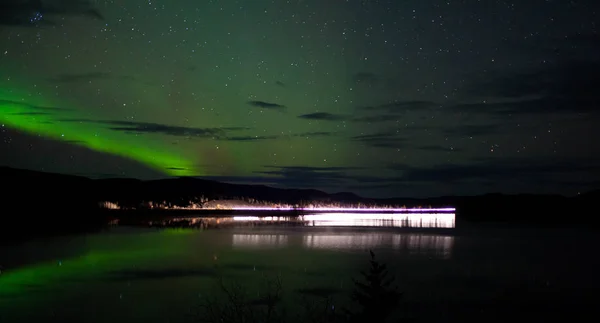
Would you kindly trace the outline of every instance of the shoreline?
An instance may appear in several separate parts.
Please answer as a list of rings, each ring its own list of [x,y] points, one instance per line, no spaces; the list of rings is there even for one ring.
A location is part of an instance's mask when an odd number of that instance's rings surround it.
[[[376,213],[381,214],[415,215],[422,214],[455,214],[455,209],[440,209],[436,208],[430,209],[419,209],[419,212],[414,209],[409,209],[402,211],[398,209],[335,209],[331,208],[323,209],[273,209],[244,208],[240,209],[129,209],[104,209],[99,211],[112,215],[127,216],[131,215],[138,216],[142,215],[165,216],[209,216],[213,217],[220,216],[228,216],[250,214],[257,216],[273,216],[290,217],[322,213],[329,213],[342,214],[347,213],[370,214]]]

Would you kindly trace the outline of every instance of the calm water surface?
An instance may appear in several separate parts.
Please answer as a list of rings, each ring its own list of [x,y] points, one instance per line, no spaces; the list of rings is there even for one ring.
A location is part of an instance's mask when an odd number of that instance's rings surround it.
[[[328,294],[342,307],[347,301],[346,296],[352,286],[351,279],[368,266],[368,250],[372,249],[380,260],[388,264],[405,296],[401,311],[416,321],[442,322],[460,320],[498,321],[515,320],[528,317],[541,321],[561,315],[572,318],[583,314],[596,302],[598,289],[596,257],[600,240],[594,232],[571,230],[545,230],[487,227],[455,229],[444,233],[410,233],[400,229],[303,227],[295,228],[232,228],[217,230],[114,228],[102,233],[42,240],[0,249],[0,322],[174,322],[194,322],[198,305],[215,293],[218,278],[242,284],[250,294],[259,294],[262,281],[281,276],[287,305],[292,309],[301,297],[318,298]]]

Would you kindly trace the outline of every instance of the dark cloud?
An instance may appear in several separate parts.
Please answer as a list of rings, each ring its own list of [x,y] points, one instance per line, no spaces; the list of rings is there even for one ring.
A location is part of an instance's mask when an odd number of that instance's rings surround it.
[[[399,120],[397,115],[376,115],[374,116],[368,116],[358,117],[351,119],[351,121],[356,122],[372,123],[381,122],[387,122]]]
[[[351,174],[355,171],[363,171],[367,169],[360,167],[319,167],[297,166],[282,166],[269,165],[263,166],[264,170],[255,172],[256,176],[203,176],[202,178],[230,183],[249,184],[258,184],[289,188],[300,188],[309,189],[318,187],[327,189],[333,191],[347,190],[351,188],[361,189],[370,186],[377,187],[385,185],[399,185],[396,178],[361,175]]]
[[[247,103],[252,106],[262,108],[264,109],[281,110],[279,111],[287,109],[285,105],[278,104],[276,103],[272,103],[261,101],[248,101]]]
[[[11,26],[21,26],[25,27],[29,26],[52,25],[57,25],[56,20],[60,20],[61,17],[70,16],[78,16],[87,17],[100,20],[104,19],[101,13],[94,7],[90,1],[82,0],[55,0],[51,1],[33,0],[26,1],[24,0],[3,0],[0,4],[0,25]]]
[[[325,171],[329,172],[336,171],[341,171],[360,170],[364,168],[359,167],[350,167],[340,166],[322,167],[300,166],[283,166],[269,165],[265,165],[264,168],[269,168],[282,170],[289,171],[314,172]]]
[[[406,147],[406,139],[402,138],[399,138],[397,132],[381,132],[375,133],[355,136],[351,137],[352,141],[355,141],[363,143],[369,146],[383,148],[392,148],[397,149]]]
[[[339,115],[323,112],[316,112],[318,113],[313,113],[309,114],[299,115],[298,118],[313,120],[336,121],[339,121],[344,120],[347,118],[345,116]]]
[[[104,120],[74,119],[63,119],[59,121],[66,122],[95,123],[98,124],[108,125],[109,129],[122,132],[139,134],[148,133],[153,133],[174,136],[186,137],[221,138],[226,136],[227,132],[231,131],[246,130],[249,128],[237,127],[211,128],[199,128],[175,126],[155,123],[136,122],[128,121]]]
[[[224,140],[233,141],[255,141],[270,140],[274,140],[280,138],[280,136],[276,136],[272,135],[273,136],[243,136],[231,137],[223,138]]]
[[[87,143],[86,142],[82,140],[61,140],[61,141],[66,143],[78,145],[83,144]]]
[[[254,172],[257,174],[262,175],[276,176],[278,183],[284,186],[289,187],[311,188],[316,187],[333,187],[345,184],[352,177],[347,174],[348,171],[357,170],[361,168],[351,167],[318,167],[296,166],[264,166],[267,170]]]
[[[187,169],[186,168],[176,167],[168,167],[165,169],[170,170],[182,171]]]
[[[229,141],[250,142],[269,140],[283,139],[288,138],[305,137],[326,136],[330,136],[334,134],[333,132],[306,132],[302,133],[291,134],[277,135],[273,135],[257,136],[259,135],[251,136],[238,136],[219,138],[220,139]]]
[[[475,103],[459,104],[452,107],[456,110],[470,112],[510,114],[538,113],[573,113],[597,111],[600,104],[600,93],[597,89],[600,84],[600,63],[589,61],[568,61],[551,64],[545,64],[530,71],[497,77],[487,81],[478,80],[467,89],[466,95],[486,98],[486,100]]]
[[[462,151],[462,149],[448,146],[436,145],[424,145],[422,146],[417,146],[414,148],[421,150],[429,151],[442,152],[458,152]]]
[[[54,107],[40,106],[23,102],[7,100],[0,100],[0,111],[2,106],[7,105],[14,106],[18,106],[25,111],[18,113],[23,115],[27,114],[31,115],[37,113],[38,115],[45,114],[49,114],[57,112],[63,112],[72,111],[72,109],[58,107]]]
[[[11,113],[11,115],[31,116],[39,116],[46,115],[50,115],[53,113],[47,112],[19,112],[17,113]]]
[[[71,73],[60,74],[55,77],[49,79],[49,81],[57,83],[74,83],[85,82],[93,80],[111,79],[134,80],[134,78],[130,76],[116,76],[109,73],[103,72],[90,72],[88,73],[81,73],[69,74]]]
[[[139,133],[157,133],[174,136],[195,137],[219,137],[225,135],[227,130],[240,130],[235,128],[198,128],[174,126],[155,123],[146,123],[122,121],[108,121],[103,124],[110,124],[110,130]]]
[[[431,101],[391,101],[393,102],[378,105],[368,106],[359,107],[359,110],[372,111],[384,111],[390,113],[399,113],[411,111],[419,111],[432,108],[440,105]]]
[[[301,133],[296,135],[296,137],[304,137],[321,136],[331,136],[337,133],[333,132],[304,132],[306,133]]]
[[[460,125],[450,128],[444,129],[443,133],[448,136],[467,137],[472,137],[489,135],[498,133],[500,129],[499,125],[495,124],[490,124],[488,125]]]
[[[515,180],[522,178],[547,178],[547,176],[560,175],[567,175],[579,172],[596,172],[600,171],[600,164],[585,164],[570,162],[560,162],[550,163],[541,161],[529,160],[503,160],[497,161],[492,160],[483,162],[471,164],[453,165],[449,164],[430,167],[415,167],[407,165],[393,165],[389,168],[403,173],[399,178],[404,181],[415,182],[451,182],[480,181],[505,181],[510,179]]]
[[[221,182],[228,183],[240,184],[253,185],[259,185],[280,186],[280,183],[275,178],[263,176],[239,176],[217,175],[211,175],[207,176],[198,176],[199,178]]]
[[[334,188],[338,189],[359,181],[361,178],[348,174],[348,172],[363,169],[359,167],[319,167],[297,166],[285,166],[265,165],[264,170],[254,172],[257,176],[204,176],[201,178],[231,183],[248,184],[258,184],[275,186],[287,188],[300,188],[309,189],[317,187],[324,188]]]
[[[92,1],[86,0],[56,0],[52,1],[45,1],[41,11],[47,14],[58,15],[68,15],[85,16],[91,18],[102,20],[104,19],[103,15],[93,6]],[[35,0],[31,2],[41,3],[43,1]]]
[[[501,102],[489,103],[484,102],[459,104],[448,107],[454,111],[468,113],[493,114],[500,116],[522,115],[531,114],[535,115],[552,113],[559,114],[585,113],[598,111],[600,101],[592,100],[586,100],[582,98],[559,98],[545,97],[543,98],[517,100],[513,100]]]

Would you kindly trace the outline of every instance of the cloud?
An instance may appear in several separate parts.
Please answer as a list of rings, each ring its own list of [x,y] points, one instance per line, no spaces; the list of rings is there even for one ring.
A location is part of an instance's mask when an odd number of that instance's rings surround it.
[[[63,112],[72,111],[72,109],[65,108],[59,107],[53,107],[41,106],[28,103],[24,102],[8,100],[0,100],[0,110],[3,105],[14,107],[17,106],[24,110],[23,112],[19,112],[16,114],[27,115],[35,115],[50,114],[58,112]]]
[[[462,149],[453,147],[449,147],[440,145],[425,145],[421,146],[417,146],[414,148],[421,150],[429,151],[442,152],[458,152],[462,151]]]
[[[250,142],[267,140],[271,140],[291,138],[310,137],[315,137],[330,136],[334,134],[333,132],[305,132],[303,133],[290,134],[278,135],[268,135],[242,136],[224,137],[218,139],[229,141]]]
[[[274,176],[278,176],[278,183],[288,187],[310,188],[317,187],[334,187],[343,185],[352,178],[347,173],[348,171],[359,170],[362,168],[352,167],[318,167],[296,166],[264,166],[267,170],[255,172],[256,174]]]
[[[126,121],[106,120],[73,119],[72,119],[62,119],[61,122],[71,122],[92,123],[108,125],[109,129],[123,132],[140,134],[145,133],[153,133],[173,136],[190,137],[214,138],[216,139],[227,136],[226,135],[228,131],[246,130],[249,128],[237,127],[211,128],[197,128],[191,127],[173,126],[164,124]]]
[[[296,117],[309,120],[336,121],[347,121],[359,123],[371,123],[388,122],[392,122],[398,120],[398,114],[388,114],[365,116],[355,117],[351,117],[343,115],[330,113],[326,112],[315,112],[317,113],[304,114]],[[372,109],[374,110],[378,108],[372,107],[365,107],[365,109]],[[388,107],[383,108],[381,109],[392,109]]]
[[[11,113],[11,115],[29,116],[39,116],[46,115],[50,115],[53,113],[47,112],[18,112],[16,113]]]
[[[357,117],[350,120],[353,122],[375,123],[378,122],[387,122],[399,120],[397,115],[392,115],[386,114],[384,115],[379,115],[369,116]]]
[[[315,172],[326,171],[326,172],[339,171],[360,170],[364,168],[358,167],[335,166],[327,167],[322,167],[300,166],[285,166],[265,165],[264,168],[269,168],[282,170],[287,172],[291,171],[296,172],[300,171],[301,172]]]
[[[294,136],[299,137],[303,137],[320,136],[330,136],[335,134],[335,132],[304,132],[306,133],[301,133]]]
[[[318,113],[313,113],[309,114],[299,115],[298,118],[313,120],[336,121],[339,121],[344,120],[347,118],[345,116],[339,115],[323,112],[316,112]]]
[[[364,176],[358,176],[350,174],[350,172],[364,169],[360,167],[323,167],[291,166],[265,165],[262,170],[255,171],[253,176],[204,176],[201,178],[230,183],[265,185],[287,188],[314,189],[318,187],[339,191],[344,189],[361,181]],[[380,179],[373,180],[369,177],[364,177],[371,182],[375,182]]]
[[[154,123],[131,122],[125,121],[107,121],[103,124],[111,125],[110,130],[139,133],[157,133],[174,136],[195,137],[218,137],[224,135],[227,130],[240,130],[236,128],[197,128],[176,126]]]
[[[115,78],[125,80],[134,80],[134,78],[130,76],[115,76],[105,72],[91,72],[87,73],[72,73],[74,74],[68,73],[60,74],[55,77],[49,79],[49,81],[57,83],[76,83],[89,81],[94,80],[111,79]]]
[[[84,144],[87,142],[83,140],[60,140],[63,142],[73,144]]]
[[[574,162],[557,162],[551,163],[542,161],[528,160],[490,160],[477,163],[457,165],[446,164],[429,167],[415,167],[407,165],[393,165],[389,168],[403,173],[399,178],[404,181],[413,182],[448,182],[483,181],[496,181],[517,180],[521,178],[546,178],[553,175],[567,175],[579,172],[596,172],[600,171],[600,165],[576,163]]]
[[[493,134],[498,133],[499,129],[499,125],[492,124],[490,125],[459,125],[454,127],[448,128],[443,130],[443,133],[447,136],[470,137],[489,135]]]
[[[469,97],[487,98],[475,103],[455,104],[452,108],[460,111],[498,114],[551,113],[576,113],[597,111],[600,106],[600,92],[596,91],[600,83],[600,63],[589,61],[565,61],[554,64],[545,64],[529,71],[505,75],[485,81],[478,80],[468,87],[465,94]]]
[[[381,148],[392,148],[397,149],[402,147],[406,147],[405,143],[406,139],[398,137],[396,132],[380,132],[376,133],[354,136],[350,138],[353,141],[361,142],[369,146]]]
[[[63,15],[79,15],[102,20],[104,19],[103,15],[96,9],[94,7],[91,1],[85,0],[54,0],[54,1],[46,1],[42,7],[43,11],[48,14]],[[32,2],[43,2],[38,0]]]
[[[562,114],[567,114],[593,112],[597,111],[600,105],[600,101],[592,100],[586,100],[582,98],[560,98],[544,97],[542,98],[515,100],[501,102],[489,103],[482,102],[478,103],[467,103],[450,106],[449,109],[466,113],[493,114],[500,116],[520,115],[531,114],[545,114],[549,113]]]
[[[279,110],[281,111],[286,109],[286,106],[281,104],[265,102],[263,101],[248,101],[247,103],[252,106],[255,107],[263,108],[264,109]]]
[[[389,103],[382,104],[378,105],[358,107],[359,110],[372,111],[384,111],[390,113],[400,113],[410,111],[419,111],[432,108],[440,105],[431,101],[398,101],[396,100]]]
[[[235,137],[229,137],[223,138],[224,140],[233,141],[255,141],[268,140],[272,140],[280,138],[279,136],[239,136]]]
[[[11,26],[20,26],[24,27],[46,25],[56,25],[56,20],[66,16],[79,16],[102,20],[104,19],[103,15],[92,5],[90,1],[82,0],[55,0],[51,1],[33,0],[28,1],[16,0],[3,0],[0,6],[0,25]]]

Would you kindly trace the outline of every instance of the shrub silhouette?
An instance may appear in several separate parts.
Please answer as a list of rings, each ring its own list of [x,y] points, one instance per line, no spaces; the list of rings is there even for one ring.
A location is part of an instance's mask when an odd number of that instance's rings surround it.
[[[278,278],[275,280],[266,280],[262,295],[256,298],[251,297],[246,289],[238,283],[227,285],[220,277],[218,288],[224,295],[226,299],[209,298],[201,305],[202,313],[196,317],[199,322],[214,323],[283,323],[286,321],[284,311],[280,305],[282,290],[281,280]]]

